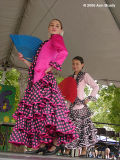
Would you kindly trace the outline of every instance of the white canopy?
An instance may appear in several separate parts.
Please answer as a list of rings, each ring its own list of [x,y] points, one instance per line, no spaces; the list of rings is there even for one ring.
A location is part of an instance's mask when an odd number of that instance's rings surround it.
[[[26,67],[23,63],[19,61],[17,57],[17,53],[9,37],[10,34],[23,34],[32,35],[38,37],[42,40],[47,40],[47,28],[50,20],[54,18],[60,19],[63,23],[65,33],[64,38],[67,48],[69,52],[69,55],[64,63],[63,68],[61,75],[66,76],[72,73],[71,64],[72,58],[78,55],[83,57],[85,61],[85,70],[90,73],[93,78],[105,83],[105,82],[114,82],[120,86],[120,29],[119,31],[120,23],[120,0],[58,0],[0,0],[0,66],[8,63],[8,66],[12,67],[21,68],[25,71]],[[113,6],[109,8],[104,6],[107,2]],[[97,7],[90,7],[89,4],[93,4]],[[99,7],[101,3],[104,7]],[[87,5],[87,7],[84,6]]]
[[[100,141],[106,142],[107,144],[107,142],[110,143],[110,142],[113,143],[119,143],[119,141],[114,140],[108,137],[102,136],[97,136],[97,140]]]

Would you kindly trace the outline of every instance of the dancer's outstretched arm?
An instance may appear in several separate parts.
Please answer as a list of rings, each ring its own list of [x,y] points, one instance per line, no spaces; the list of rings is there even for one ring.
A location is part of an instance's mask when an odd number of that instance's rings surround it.
[[[25,59],[24,58],[22,54],[22,53],[19,52],[18,54],[19,60],[23,61],[29,68],[31,66],[31,62],[30,62]]]

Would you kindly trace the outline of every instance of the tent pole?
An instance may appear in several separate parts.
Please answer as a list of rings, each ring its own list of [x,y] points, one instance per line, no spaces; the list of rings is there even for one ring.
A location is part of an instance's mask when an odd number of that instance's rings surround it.
[[[115,16],[111,7],[108,7],[109,10],[115,21],[118,28],[120,29],[120,24],[116,16]],[[105,0],[105,3],[109,4],[110,3],[109,0]]]

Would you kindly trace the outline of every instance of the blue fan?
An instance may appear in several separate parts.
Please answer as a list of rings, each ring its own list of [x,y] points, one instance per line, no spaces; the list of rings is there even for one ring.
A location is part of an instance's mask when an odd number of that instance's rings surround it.
[[[10,37],[12,40],[15,46],[18,51],[18,52],[22,53],[25,59],[31,62],[32,62],[33,58],[35,55],[42,42],[39,38],[33,36],[25,35],[10,35]]]

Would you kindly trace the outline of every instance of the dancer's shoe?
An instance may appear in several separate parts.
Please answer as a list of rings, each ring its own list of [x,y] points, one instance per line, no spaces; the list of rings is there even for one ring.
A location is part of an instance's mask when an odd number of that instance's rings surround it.
[[[47,151],[47,147],[46,146],[41,148],[40,148],[36,150],[31,151],[27,151],[24,153],[29,154],[38,154],[39,152],[43,152]]]
[[[57,151],[61,151],[62,156],[63,155],[64,147],[65,146],[61,144],[60,146],[52,145],[56,147],[56,149],[52,151],[48,151],[50,150],[43,152],[43,155],[53,155],[57,153],[59,152]]]

